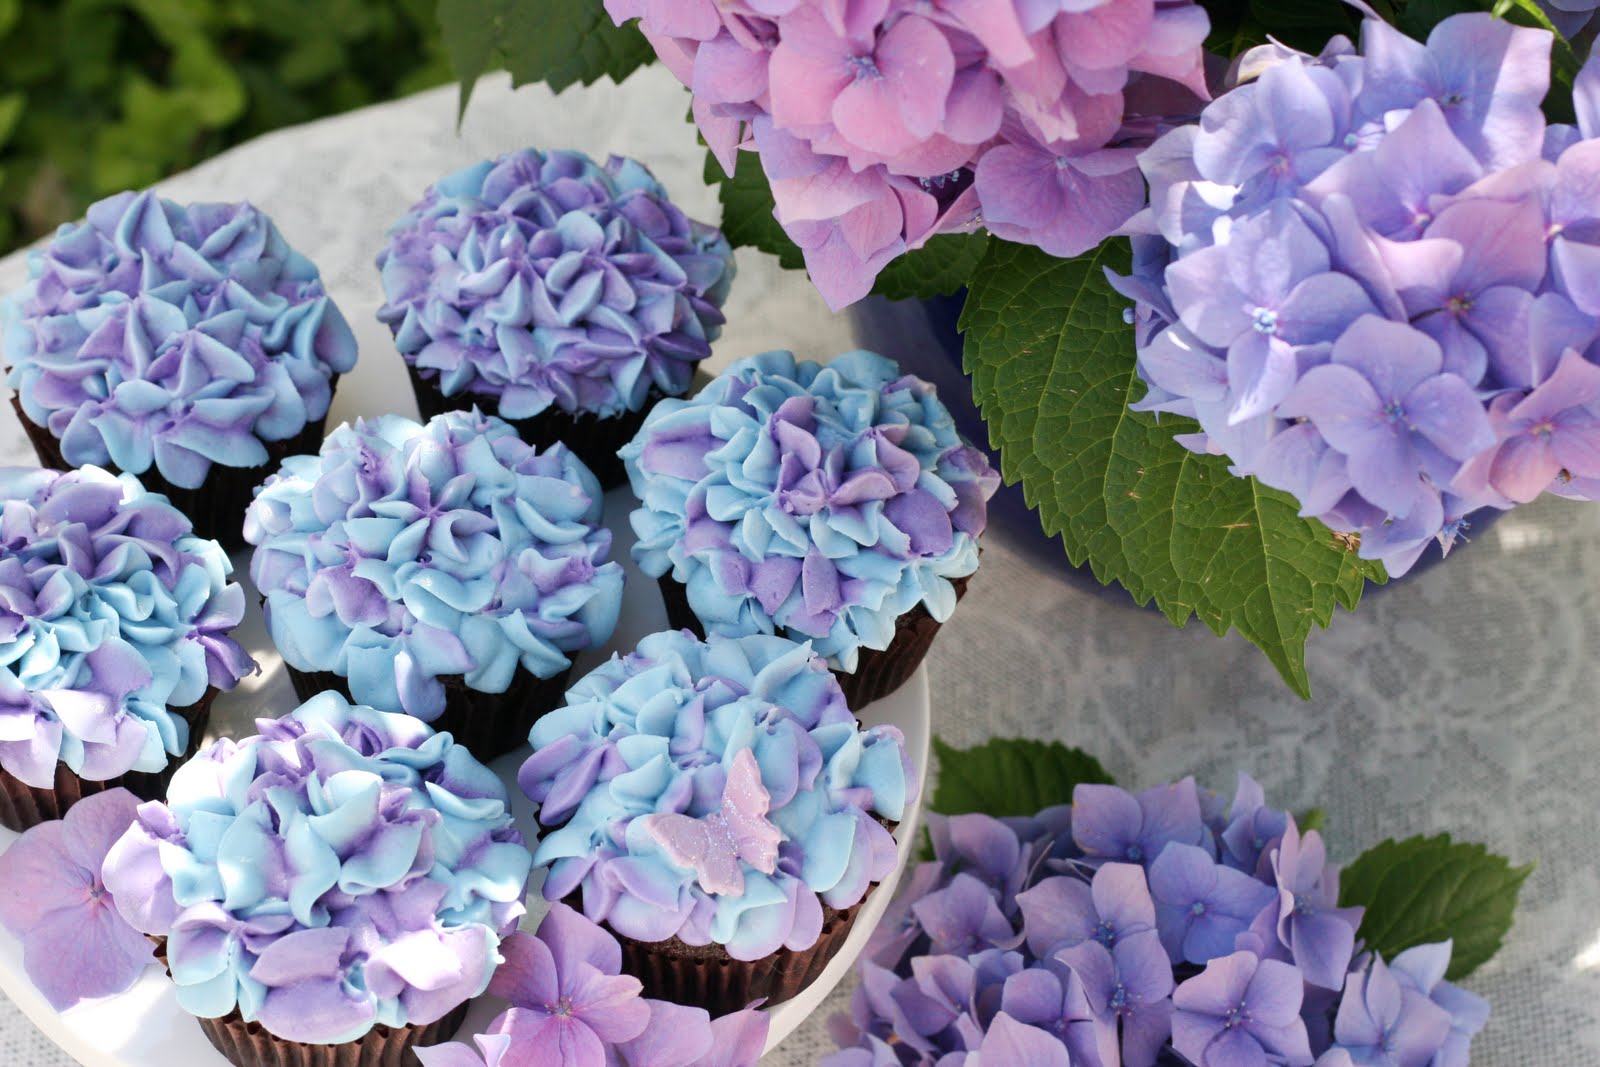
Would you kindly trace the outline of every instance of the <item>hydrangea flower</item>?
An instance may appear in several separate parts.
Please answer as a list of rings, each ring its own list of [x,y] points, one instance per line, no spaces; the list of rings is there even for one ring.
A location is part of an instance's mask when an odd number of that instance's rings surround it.
[[[22,943],[24,970],[54,1009],[62,1011],[81,1000],[125,992],[154,960],[154,945],[119,914],[114,895],[107,887],[101,870],[108,852],[134,820],[139,801],[125,789],[113,789],[84,798],[61,818],[30,828],[0,856],[0,883],[7,887],[7,905],[0,913],[0,923]]]
[[[521,421],[552,407],[606,417],[643,409],[652,388],[665,395],[683,395],[725,320],[720,310],[735,274],[731,248],[717,229],[687,218],[643,165],[614,155],[601,165],[579,152],[527,150],[475,165],[442,179],[389,232],[389,242],[377,259],[386,301],[377,316],[391,327],[402,356],[447,397],[489,404],[500,417]]]
[[[1291,815],[1268,807],[1259,785],[1242,774],[1231,805],[1187,779],[1135,795],[1110,786],[1078,786],[1071,809],[1047,809],[1034,818],[999,820],[979,813],[929,821],[936,858],[909,873],[904,892],[917,899],[896,901],[863,957],[850,1015],[833,1020],[832,1031],[842,1049],[824,1060],[824,1067],[948,1067],[971,1061],[1084,1067],[1149,1067],[1153,1065],[1327,1067],[1465,1067],[1469,1043],[1488,1015],[1482,1000],[1442,980],[1450,959],[1450,944],[1418,946],[1386,963],[1370,952],[1353,957],[1361,909],[1337,909],[1337,869],[1325,863],[1320,835],[1300,832]]]
[[[756,149],[774,195],[777,219],[804,254],[812,280],[836,310],[866,295],[884,264],[940,233],[968,231],[982,225],[1004,238],[1035,244],[1056,255],[1075,255],[1095,246],[1142,206],[1145,198],[1133,151],[1206,99],[1202,48],[1210,23],[1203,9],[1189,0],[1126,0],[1044,5],[1012,0],[951,0],[935,4],[882,0],[845,8],[815,0],[711,2],[707,0],[607,0],[607,10],[619,24],[634,17],[666,66],[693,92],[693,114],[706,141],[730,175],[740,147]]]
[[[339,427],[323,442],[319,455],[293,456],[260,488],[245,517],[245,537],[255,547],[251,577],[265,598],[269,630],[286,663],[300,671],[334,672],[349,680],[350,695],[360,703],[436,721],[446,707],[442,677],[461,676],[469,687],[484,693],[505,693],[519,670],[551,679],[571,666],[571,655],[609,640],[620,610],[622,571],[608,556],[612,534],[600,524],[602,496],[593,474],[561,443],[538,453],[503,420],[473,412],[445,412],[424,425],[393,415]]]
[[[488,990],[511,1004],[475,1038],[482,1059],[459,1042],[415,1050],[424,1067],[493,1067],[538,1063],[559,1067],[754,1067],[764,1049],[769,1018],[758,1010],[746,1009],[712,1019],[704,1009],[643,998],[639,979],[621,973],[621,949],[615,937],[568,906],[556,902],[542,920],[536,934],[515,933],[501,944],[503,957]]]
[[[110,781],[130,771],[159,772],[189,751],[191,728],[185,714],[204,702],[209,688],[230,689],[258,667],[230,635],[245,613],[244,592],[229,580],[231,561],[218,543],[195,536],[188,518],[129,474],[117,477],[95,466],[64,473],[32,468],[0,468],[0,768],[36,789],[53,789],[58,761],[85,780]]]
[[[1539,106],[1548,86],[1551,35],[1481,14],[1447,18],[1420,44],[1375,18],[1364,22],[1361,51],[1340,37],[1316,58],[1273,45],[1245,56],[1240,69],[1253,77],[1208,105],[1196,125],[1167,133],[1140,157],[1152,204],[1130,224],[1139,246],[1135,277],[1114,280],[1138,305],[1138,368],[1150,388],[1138,408],[1195,418],[1203,432],[1179,439],[1193,449],[1226,454],[1234,471],[1295,495],[1303,514],[1360,537],[1360,554],[1402,575],[1434,540],[1447,552],[1476,509],[1510,507],[1547,491],[1588,499],[1600,470],[1600,301],[1595,300],[1593,225],[1599,214],[1600,58],[1587,65],[1576,86],[1577,126],[1547,126]]]
[[[270,219],[248,204],[177,204],[148,192],[119,194],[90,206],[84,223],[64,225],[44,249],[29,256],[30,283],[0,306],[0,355],[28,419],[57,437],[67,464],[111,465],[135,475],[154,469],[174,487],[198,488],[213,464],[250,469],[268,463],[266,443],[289,439],[325,417],[331,398],[331,380],[353,369],[357,347],[351,329],[327,296],[315,266],[289,247]]]

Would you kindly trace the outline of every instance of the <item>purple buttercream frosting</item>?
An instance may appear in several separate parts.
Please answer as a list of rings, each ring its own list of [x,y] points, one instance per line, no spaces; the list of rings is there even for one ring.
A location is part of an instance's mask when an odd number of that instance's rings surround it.
[[[448,397],[463,392],[496,398],[498,414],[509,419],[527,419],[551,407],[607,417],[641,409],[652,386],[669,396],[687,393],[696,363],[707,356],[724,320],[720,309],[735,273],[731,248],[718,230],[687,218],[643,165],[614,155],[603,167],[579,152],[527,150],[464,169],[438,182],[390,231],[390,242],[377,259],[386,298],[378,317],[392,328],[401,354]]]
[[[218,742],[178,769],[166,803],[148,802],[104,862],[105,882],[124,918],[144,933],[167,938],[168,961],[182,1007],[200,1017],[219,1018],[233,1011],[286,1040],[326,1044],[352,1042],[378,1024],[394,1027],[433,1022],[485,989],[498,959],[497,945],[521,917],[531,857],[513,824],[502,781],[460,747],[412,717],[350,705],[335,693],[323,693],[280,720],[259,720],[257,736]]]
[[[158,494],[148,493],[132,475],[115,476],[94,466],[64,474],[35,468],[0,468],[0,767],[32,787],[51,789],[58,760],[85,780],[105,781],[132,771],[159,772],[190,743],[188,723],[169,709],[198,704],[209,686],[228,690],[257,666],[229,634],[238,625],[245,608],[241,587],[227,580],[232,566],[218,543],[192,535],[190,521]]]
[[[820,936],[824,906],[848,909],[894,869],[897,845],[880,818],[898,822],[915,799],[918,784],[899,730],[887,725],[862,730],[831,673],[808,645],[766,635],[698,641],[687,630],[646,636],[632,655],[614,657],[569,689],[566,706],[539,719],[529,735],[535,751],[520,770],[519,784],[540,807],[540,821],[560,827],[542,838],[534,862],[551,865],[543,892],[556,901],[581,888],[585,914],[625,936],[652,942],[677,937],[690,945],[721,944],[737,960],[761,959],[783,948],[805,950]]]
[[[1000,481],[982,453],[961,441],[948,411],[927,382],[901,373],[890,360],[863,350],[842,355],[823,366],[778,350],[740,360],[690,400],[664,400],[653,408],[636,438],[620,451],[641,507],[633,512],[634,558],[648,576],[670,575],[685,586],[690,605],[708,631],[728,636],[776,632],[812,641],[817,652],[845,671],[854,671],[859,650],[888,648],[900,616],[921,603],[939,623],[948,619],[957,598],[950,579],[968,576],[978,568],[977,540],[986,525],[987,503]]]
[[[5,327],[0,352],[28,419],[58,437],[64,458],[73,465],[106,464],[140,475],[154,466],[175,487],[200,487],[212,465],[247,468],[267,463],[266,442],[288,439],[327,413],[333,375],[350,371],[356,359],[355,337],[324,289],[315,266],[289,247],[270,219],[248,204],[175,204],[148,192],[119,194],[91,206],[85,222],[61,227],[50,244],[30,258],[30,283],[0,306]]]
[[[619,564],[607,561],[612,534],[601,525],[602,498],[597,481],[579,459],[559,443],[539,453],[502,420],[473,411],[443,413],[423,425],[396,415],[340,426],[325,441],[318,456],[292,456],[261,488],[245,516],[245,537],[256,546],[250,574],[265,599],[272,640],[290,665],[301,671],[331,671],[347,678],[354,699],[432,721],[445,710],[442,676],[460,675],[478,692],[505,693],[519,666],[542,679],[569,668],[572,654],[608,641],[619,613],[623,575]]]

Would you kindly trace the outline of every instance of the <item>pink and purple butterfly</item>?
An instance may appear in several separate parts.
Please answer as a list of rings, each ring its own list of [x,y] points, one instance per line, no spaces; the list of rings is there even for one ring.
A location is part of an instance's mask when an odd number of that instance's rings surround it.
[[[720,810],[700,818],[674,813],[655,814],[643,817],[644,830],[653,836],[676,865],[695,870],[700,887],[710,894],[735,895],[744,893],[745,882],[740,860],[767,875],[775,871],[779,844],[784,833],[765,817],[770,807],[770,795],[761,780],[759,767],[750,748],[738,752],[726,779]]]

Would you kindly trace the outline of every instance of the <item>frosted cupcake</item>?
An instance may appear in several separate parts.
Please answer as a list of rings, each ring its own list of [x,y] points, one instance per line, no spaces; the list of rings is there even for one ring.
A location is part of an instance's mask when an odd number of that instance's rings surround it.
[[[623,946],[624,971],[641,978],[647,996],[704,1006],[716,1017],[764,996],[770,1006],[795,995],[818,975],[841,945],[867,892],[895,868],[897,849],[891,830],[915,799],[917,783],[899,731],[888,726],[860,729],[831,673],[806,645],[766,636],[699,641],[685,631],[651,634],[627,657],[615,657],[572,686],[567,705],[537,723],[529,736],[535,750],[519,772],[519,784],[540,806],[539,821],[556,829],[543,835],[534,862],[550,867],[543,889],[548,900],[564,900],[614,932]]]
[[[718,230],[688,219],[643,165],[613,156],[602,166],[580,152],[528,150],[475,165],[439,181],[390,231],[388,245],[378,258],[386,302],[379,311],[407,364],[424,419],[445,409],[480,408],[510,421],[528,442],[542,447],[562,440],[588,464],[606,489],[624,481],[615,451],[632,436],[653,400],[687,393],[697,362],[707,356],[724,320],[721,310],[735,271],[731,249]]]
[[[230,689],[257,666],[230,636],[245,607],[242,590],[228,580],[231,564],[219,544],[192,535],[189,521],[158,494],[147,493],[136,478],[88,467],[65,474],[40,469],[0,468],[0,823],[16,831],[60,816],[81,797],[121,786],[148,800],[160,795],[176,764],[198,747],[216,691]]]
[[[140,931],[165,940],[164,952],[181,1007],[198,1017],[212,1044],[238,1067],[375,1067],[401,1063],[405,1048],[447,1040],[459,1025],[468,1000],[484,992],[498,959],[498,943],[520,918],[531,858],[512,822],[501,781],[460,746],[411,717],[354,707],[328,692],[279,720],[260,720],[257,736],[217,742],[178,770],[165,803],[148,802],[105,860],[104,877],[122,915]]]
[[[998,478],[981,452],[964,444],[932,387],[871,352],[856,351],[827,363],[798,362],[790,352],[771,352],[738,361],[690,400],[665,400],[652,409],[637,437],[620,451],[641,506],[633,512],[634,558],[644,573],[660,579],[671,625],[729,637],[772,632],[810,643],[838,674],[853,709],[894,691],[915,671],[979,564],[978,543]]]
[[[354,337],[308,260],[291,249],[270,220],[248,204],[178,204],[147,192],[119,194],[91,206],[85,222],[63,226],[44,249],[30,257],[30,283],[0,306],[0,359],[8,368],[15,405],[43,466],[62,470],[91,464],[138,475],[152,491],[165,493],[202,535],[236,547],[251,491],[284,456],[316,447],[338,375],[351,371],[357,354]]]
[[[558,702],[576,654],[609,640],[621,606],[621,565],[607,561],[612,536],[601,524],[601,493],[592,473],[563,445],[537,452],[501,420],[474,412],[446,412],[423,425],[395,415],[341,426],[328,437],[318,455],[291,457],[262,488],[246,515],[246,537],[255,547],[250,573],[265,602],[269,630],[302,699],[329,688],[358,703],[413,715],[446,731],[486,761],[521,745],[534,718]]]

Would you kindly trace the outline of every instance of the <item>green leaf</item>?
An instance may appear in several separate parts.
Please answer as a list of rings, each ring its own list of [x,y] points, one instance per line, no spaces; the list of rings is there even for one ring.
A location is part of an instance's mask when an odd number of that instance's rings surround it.
[[[1447,833],[1433,837],[1416,837],[1400,842],[1388,840],[1366,852],[1341,872],[1340,906],[1364,906],[1367,910],[1358,932],[1368,947],[1388,959],[1409,947],[1452,939],[1454,954],[1446,977],[1456,982],[1493,957],[1510,928],[1521,886],[1534,868],[1533,864],[1518,868],[1479,845],[1453,842]]]
[[[704,172],[706,183],[718,185],[718,196],[722,209],[722,231],[734,247],[754,247],[777,256],[785,269],[801,269],[804,265],[802,252],[787,236],[774,216],[774,203],[770,187],[756,153],[743,151],[737,154],[735,175],[728,177],[714,156],[708,152]]]
[[[932,741],[939,765],[939,776],[930,807],[941,814],[954,815],[978,812],[996,816],[1032,816],[1044,808],[1071,802],[1073,789],[1079,784],[1115,784],[1097,759],[1075,748],[1069,748],[1060,743],[999,737],[973,749],[955,749],[936,736]]]
[[[654,60],[654,52],[635,25],[615,26],[599,0],[438,0],[437,17],[450,61],[461,83],[460,110],[464,112],[476,78],[498,63],[511,73],[515,85],[544,82],[557,92],[575,83],[590,84],[605,75],[620,83],[637,68]]]
[[[988,243],[988,235],[982,232],[969,234],[945,234],[933,237],[921,248],[904,254],[889,262],[879,274],[872,292],[890,299],[921,299],[950,294],[967,284],[983,259]]]
[[[0,147],[4,146],[10,138],[22,115],[26,100],[25,95],[19,91],[18,92],[0,93]]]
[[[1117,240],[1075,259],[1057,259],[1034,248],[991,239],[963,309],[964,362],[1008,483],[1022,481],[1026,501],[1039,511],[1046,534],[1061,534],[1075,566],[1087,561],[1100,582],[1120,582],[1141,605],[1152,600],[1177,625],[1196,615],[1219,635],[1233,627],[1265,653],[1296,694],[1310,696],[1303,647],[1312,626],[1328,626],[1336,603],[1353,609],[1366,579],[1384,581],[1381,565],[1359,559],[1351,546],[1320,523],[1301,518],[1291,496],[1230,474],[1225,457],[1193,454],[1172,439],[1196,428],[1189,420],[1127,410],[1146,391],[1136,373],[1133,331],[1121,318],[1128,302],[1109,287],[1102,268],[1127,272],[1130,258],[1125,243]]]
[[[1315,830],[1321,831],[1326,823],[1326,813],[1322,808],[1312,807],[1296,817],[1296,823],[1299,830],[1302,834]]]

